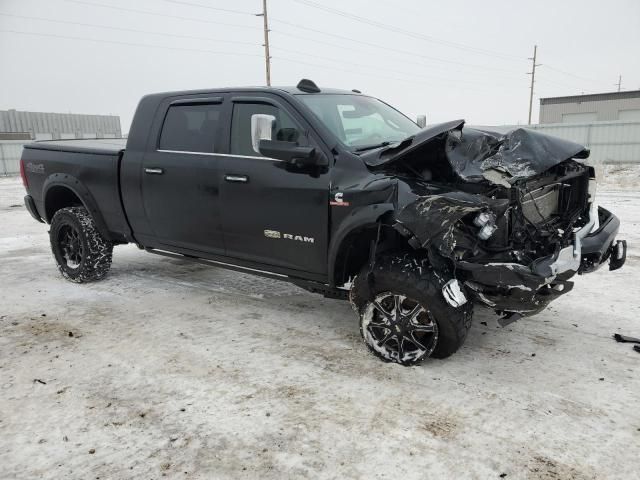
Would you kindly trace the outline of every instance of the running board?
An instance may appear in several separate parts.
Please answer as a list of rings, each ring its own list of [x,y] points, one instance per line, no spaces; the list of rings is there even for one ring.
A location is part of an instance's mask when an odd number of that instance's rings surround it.
[[[348,299],[348,292],[322,283],[288,276],[286,275],[252,268],[209,259],[147,247],[145,251],[158,255],[181,260],[185,260],[206,265],[222,268],[243,273],[247,273],[273,279],[291,283],[310,292],[321,294],[327,298],[344,299]]]

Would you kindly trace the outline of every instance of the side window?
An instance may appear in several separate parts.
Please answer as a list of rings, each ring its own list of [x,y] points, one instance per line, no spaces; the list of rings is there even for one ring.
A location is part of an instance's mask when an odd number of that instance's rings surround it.
[[[215,148],[214,141],[217,137],[220,126],[221,104],[200,104],[198,105],[178,105],[170,106],[165,118],[159,142],[159,149],[208,153],[213,153]]]
[[[261,156],[259,153],[255,152],[252,146],[251,135],[251,116],[254,114],[266,114],[274,116],[276,119],[274,130],[272,134],[273,140],[298,142],[302,145],[307,144],[303,137],[302,130],[295,122],[288,113],[272,105],[244,103],[235,103],[233,109],[231,131],[230,153],[239,155],[250,156]]]

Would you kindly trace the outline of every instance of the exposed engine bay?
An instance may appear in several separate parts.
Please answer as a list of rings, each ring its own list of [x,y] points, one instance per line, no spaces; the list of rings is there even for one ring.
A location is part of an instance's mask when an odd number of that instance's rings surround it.
[[[555,298],[571,290],[574,284],[568,280],[574,275],[593,271],[608,259],[612,270],[620,268],[626,255],[625,241],[614,242],[620,221],[595,203],[595,171],[581,161],[590,155],[583,146],[526,129],[516,129],[506,134],[463,128],[464,121],[455,121],[425,129],[413,138],[383,150],[362,157],[371,169],[384,169],[399,178],[417,178],[424,189],[395,212],[392,226],[416,249],[426,251],[431,262],[450,274],[461,296],[463,289],[476,301],[508,317],[536,314]],[[444,295],[455,296],[452,290]]]

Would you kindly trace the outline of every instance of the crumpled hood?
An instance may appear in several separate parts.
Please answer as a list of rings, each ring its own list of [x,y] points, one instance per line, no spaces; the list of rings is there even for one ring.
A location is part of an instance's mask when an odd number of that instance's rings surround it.
[[[487,181],[509,187],[515,181],[537,175],[560,163],[572,158],[583,159],[589,157],[589,151],[583,146],[576,143],[523,128],[514,129],[505,134],[469,128],[464,128],[464,120],[456,120],[426,128],[397,144],[385,148],[367,152],[361,156],[366,165],[373,167],[383,166],[424,155],[424,161],[420,160],[420,166],[428,167],[430,158],[436,157],[433,153],[444,152],[446,157],[454,172],[465,181],[472,183]]]

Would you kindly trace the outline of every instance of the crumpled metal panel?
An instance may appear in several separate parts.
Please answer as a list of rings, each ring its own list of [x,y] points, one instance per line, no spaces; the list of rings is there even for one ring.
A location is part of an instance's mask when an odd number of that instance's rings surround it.
[[[508,186],[518,180],[529,178],[545,171],[571,158],[583,159],[588,157],[589,151],[579,144],[523,128],[519,128],[502,135],[493,132],[470,129],[463,129],[459,139],[450,136],[446,144],[446,155],[455,172],[463,179],[470,182],[489,181],[502,184],[506,182]]]
[[[507,187],[519,180],[529,178],[571,158],[584,159],[589,156],[589,151],[583,146],[576,143],[523,128],[514,129],[504,134],[489,131],[464,128],[464,120],[456,120],[427,128],[397,144],[362,154],[363,161],[371,168],[401,162],[411,156],[423,154],[425,167],[443,150],[454,172],[463,180],[471,183],[486,182]]]

